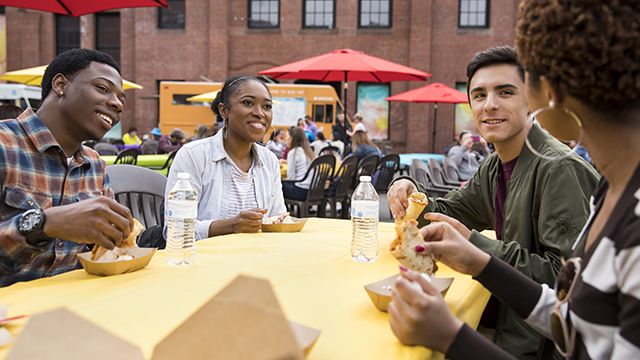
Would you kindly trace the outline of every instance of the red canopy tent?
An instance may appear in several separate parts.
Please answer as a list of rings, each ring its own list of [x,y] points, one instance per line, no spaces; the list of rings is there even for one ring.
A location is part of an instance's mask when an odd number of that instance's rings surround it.
[[[321,55],[265,70],[258,73],[260,75],[267,75],[277,79],[303,79],[329,82],[340,81],[345,83],[349,81],[378,82],[405,81],[425,81],[431,74],[369,55],[362,52],[349,49],[340,49]],[[342,87],[344,91],[343,100],[346,113],[346,106],[347,94],[346,87]]]
[[[453,88],[447,86],[441,83],[434,83],[429,85],[391,96],[385,99],[388,101],[409,102],[426,103],[434,103],[434,118],[432,124],[432,152],[435,152],[435,145],[436,127],[438,103],[450,103],[454,104],[461,103],[467,103],[468,101],[467,95]]]
[[[167,0],[0,0],[0,5],[37,10],[72,16],[79,16],[102,11],[121,8],[148,7],[168,7]]]

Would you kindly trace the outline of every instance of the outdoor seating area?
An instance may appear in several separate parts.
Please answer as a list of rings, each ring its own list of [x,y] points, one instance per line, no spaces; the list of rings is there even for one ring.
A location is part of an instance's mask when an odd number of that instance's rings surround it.
[[[153,359],[284,359],[301,360],[402,359],[640,359],[640,243],[640,2],[636,0],[598,1],[481,0],[435,1],[413,0],[246,0],[242,1],[176,0],[0,0],[0,139],[0,359]]]

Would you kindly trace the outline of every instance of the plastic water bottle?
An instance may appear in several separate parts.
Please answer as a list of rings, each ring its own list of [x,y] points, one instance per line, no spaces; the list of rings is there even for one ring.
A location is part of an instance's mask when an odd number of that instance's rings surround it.
[[[360,183],[352,195],[351,204],[352,237],[351,250],[351,256],[354,261],[366,263],[375,261],[378,255],[378,244],[377,229],[379,217],[379,198],[377,193],[371,182],[371,176],[360,176]]]
[[[191,265],[195,252],[195,228],[197,216],[197,196],[189,181],[190,174],[182,172],[177,174],[178,180],[169,193],[166,205],[167,207],[167,233],[166,256],[168,264],[174,266]]]

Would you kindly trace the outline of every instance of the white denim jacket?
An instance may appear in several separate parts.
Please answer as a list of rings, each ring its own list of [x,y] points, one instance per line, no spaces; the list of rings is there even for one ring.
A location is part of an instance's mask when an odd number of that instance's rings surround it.
[[[224,176],[224,159],[228,156],[223,146],[223,131],[219,131],[215,136],[191,142],[183,146],[177,153],[170,170],[165,191],[165,203],[169,191],[177,181],[177,173],[186,172],[191,175],[190,182],[197,194],[198,202],[198,213],[196,227],[196,240],[208,238],[208,231],[211,221],[222,220],[220,216],[222,205],[223,182]],[[286,211],[282,190],[279,162],[277,158],[271,151],[255,143],[252,148],[255,161],[254,173],[258,207],[269,210],[266,216],[278,215]],[[165,224],[165,235],[167,229]]]

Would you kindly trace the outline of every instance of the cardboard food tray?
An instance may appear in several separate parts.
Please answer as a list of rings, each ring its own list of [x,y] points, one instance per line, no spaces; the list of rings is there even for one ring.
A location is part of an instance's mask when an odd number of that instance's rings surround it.
[[[104,276],[116,275],[135,271],[146,267],[158,248],[133,248],[127,249],[127,253],[133,256],[135,259],[113,262],[101,262],[91,260],[91,252],[85,252],[77,255],[78,259],[85,270],[90,274]]]
[[[240,275],[155,345],[151,360],[180,359],[204,359],[215,360],[238,359],[284,359],[301,360],[312,349],[321,331],[286,320],[269,281]],[[32,316],[18,337],[6,360],[36,359],[59,360],[104,360],[119,359],[144,360],[141,348],[80,316],[63,307]]]
[[[308,218],[301,218],[303,219],[292,217],[294,224],[262,224],[261,227],[263,232],[297,232],[301,231],[305,224]]]
[[[386,312],[391,299],[391,291],[396,279],[399,275],[397,274],[381,280],[364,286],[367,292],[374,305],[378,310]],[[443,297],[453,282],[453,278],[440,278],[432,277],[430,282],[442,293]]]

